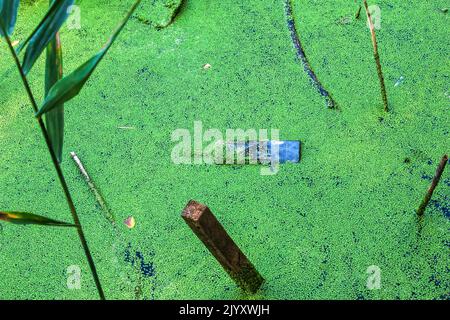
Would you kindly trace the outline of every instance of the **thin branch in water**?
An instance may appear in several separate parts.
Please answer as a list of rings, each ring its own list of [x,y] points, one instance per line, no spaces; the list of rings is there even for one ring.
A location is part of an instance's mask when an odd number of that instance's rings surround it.
[[[314,86],[318,91],[326,100],[327,107],[331,109],[337,108],[337,105],[332,97],[329,92],[325,89],[312,69],[303,48],[296,28],[295,21],[293,16],[291,0],[285,0],[285,9],[288,27],[291,34],[292,41],[297,52],[297,56],[301,61],[303,65],[305,70]]]
[[[84,179],[92,193],[93,193],[95,197],[97,202],[101,208],[107,220],[113,224],[115,224],[116,220],[99,190],[96,186],[87,172],[84,166],[79,158],[75,152],[70,152],[71,157],[77,166]]]
[[[444,155],[441,160],[438,166],[434,177],[433,178],[432,182],[422,202],[417,211],[417,215],[421,216],[423,215],[428,204],[432,197],[434,191],[439,182],[446,165],[447,165],[448,161],[448,155]]]
[[[359,7],[355,15],[355,18],[358,19],[360,18],[361,10],[362,10],[362,6],[360,4]]]
[[[357,11],[355,15],[355,19],[359,20],[362,8],[362,7],[361,3],[358,4],[359,1],[360,0],[356,0],[354,1],[356,5],[357,3],[358,5],[358,7]]]
[[[374,56],[377,68],[377,71],[380,83],[381,94],[384,106],[384,109],[387,113],[389,110],[388,101],[387,96],[383,73],[382,74],[382,69],[380,61],[380,59],[378,51],[378,46],[376,38],[375,29],[369,9],[367,2],[367,0],[364,0],[364,6],[365,8],[371,34],[372,42],[374,50]]]

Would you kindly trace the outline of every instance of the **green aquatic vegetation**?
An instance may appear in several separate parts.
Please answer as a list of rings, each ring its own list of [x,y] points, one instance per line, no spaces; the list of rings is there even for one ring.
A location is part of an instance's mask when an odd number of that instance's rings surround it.
[[[62,52],[58,32],[68,15],[67,10],[69,6],[73,4],[73,0],[50,2],[50,7],[46,15],[17,53],[9,36],[13,32],[19,5],[19,1],[1,1],[0,2],[0,34],[4,37],[21,77],[24,86],[35,113],[59,180],[64,192],[66,200],[71,212],[74,223],[71,225],[48,218],[29,213],[17,212],[0,212],[0,220],[17,224],[36,224],[46,226],[52,225],[65,226],[72,226],[76,228],[93,276],[100,299],[105,299],[103,290],[84,232],[64,175],[60,165],[63,145],[64,115],[63,103],[77,96],[128,21],[132,14],[140,4],[141,0],[137,0],[112,35],[102,50],[67,77],[62,78]],[[27,77],[28,73],[45,48],[47,48],[47,54],[45,78],[45,93],[46,97],[40,111]],[[26,50],[23,64],[20,63],[18,54],[26,45]],[[45,125],[41,117],[43,113],[47,115]]]
[[[180,11],[182,7],[185,0],[151,0],[143,2],[141,13],[136,17],[139,21],[147,25],[153,26],[155,29],[159,30],[168,27],[174,20]]]
[[[198,198],[210,206],[265,276],[268,284],[259,299],[449,299],[450,285],[447,267],[450,263],[449,170],[445,170],[423,217],[423,230],[419,237],[415,211],[430,184],[440,156],[449,151],[448,106],[450,89],[448,83],[449,64],[443,62],[450,44],[447,40],[448,15],[439,10],[448,5],[444,0],[379,1],[382,12],[382,29],[376,31],[392,113],[384,113],[365,14],[351,24],[336,25],[337,18],[354,14],[357,8],[353,1],[293,0],[293,12],[307,54],[314,71],[339,104],[341,113],[324,110],[324,102],[299,64],[286,23],[283,0],[216,1],[188,0],[173,25],[160,31],[144,26],[135,18],[141,9],[130,19],[129,26],[104,59],[81,94],[66,105],[65,151],[77,151],[120,222],[132,214],[138,223],[134,229],[122,229],[124,238],[113,252],[109,249],[117,237],[66,152],[62,163],[108,299],[134,299],[134,273],[128,262],[119,266],[116,261],[123,262],[123,248],[129,242],[146,256],[145,263],[152,262],[158,271],[154,299],[255,299],[242,294],[201,245],[183,246],[197,239],[178,217],[189,198]],[[92,299],[97,293],[74,229],[23,227],[16,238],[18,227],[2,223],[0,269],[3,273],[0,289],[2,299]],[[0,208],[29,209],[65,222],[66,207],[57,192],[45,149],[39,140],[24,92],[16,86],[16,71],[3,75],[11,66],[4,39],[0,39],[0,73]],[[300,139],[304,145],[302,164],[284,166],[278,175],[262,178],[258,168],[193,165],[174,166],[170,161],[172,132],[177,128],[191,128],[195,120],[202,120],[209,128],[279,128],[281,139]],[[83,0],[81,30],[61,29],[66,73],[91,57],[96,44],[102,44],[131,1]],[[12,40],[25,40],[45,13],[47,2],[40,0],[36,6],[22,6]],[[80,290],[66,290],[64,269],[71,264],[79,264],[85,277]],[[43,95],[44,59],[40,59],[28,77],[37,94]],[[366,268],[377,264],[382,270],[381,290],[366,289]],[[393,87],[402,75],[403,84]],[[205,71],[202,66],[208,63],[213,67]],[[150,297],[146,285],[143,298]],[[122,125],[135,129],[122,131]]]

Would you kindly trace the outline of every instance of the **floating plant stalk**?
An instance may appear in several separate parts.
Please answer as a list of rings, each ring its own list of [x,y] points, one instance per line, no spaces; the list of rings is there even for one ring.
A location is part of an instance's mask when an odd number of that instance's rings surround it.
[[[438,166],[434,177],[433,178],[432,182],[422,202],[417,211],[417,215],[421,216],[423,215],[427,206],[429,202],[432,197],[434,191],[439,182],[446,165],[447,165],[448,161],[448,155],[444,155],[441,160]]]
[[[108,220],[108,221],[114,225],[116,222],[115,218],[108,206],[102,195],[87,172],[84,166],[79,158],[75,152],[71,152],[70,154],[73,160],[77,166],[89,188],[94,195],[105,216]]]
[[[337,105],[332,97],[329,92],[325,89],[312,69],[306,55],[301,43],[299,35],[296,28],[295,21],[293,16],[292,5],[291,0],[285,0],[285,12],[286,14],[288,27],[291,35],[292,41],[297,52],[297,56],[301,61],[303,65],[305,70],[314,86],[318,91],[325,99],[328,108],[332,109],[337,108]]]
[[[117,260],[114,264],[121,275],[121,279],[127,278],[131,275],[125,273],[123,270],[118,268],[119,264],[117,263],[120,261],[123,254],[123,248],[126,247],[126,244],[130,245],[130,242],[125,240],[124,234],[117,224],[115,216],[108,206],[106,201],[97,187],[81,161],[75,152],[70,152],[70,155],[79,170],[90,190],[94,195],[98,204],[101,208],[104,216],[112,226],[114,233],[115,239],[112,246],[112,252]],[[135,279],[136,283],[134,290],[135,296],[135,300],[139,300],[143,299],[143,292],[144,280],[141,271],[137,264],[133,266],[132,270],[136,277]]]
[[[383,74],[378,51],[378,46],[376,38],[375,29],[370,12],[368,7],[367,0],[363,1],[368,21],[371,34],[372,42],[374,50],[374,56],[377,68],[377,71],[380,83],[381,94],[384,106],[384,110],[387,112],[389,111],[388,102]]]

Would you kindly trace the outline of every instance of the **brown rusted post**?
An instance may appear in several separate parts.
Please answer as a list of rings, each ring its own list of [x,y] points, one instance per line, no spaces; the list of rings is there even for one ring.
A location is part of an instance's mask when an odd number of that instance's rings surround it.
[[[208,207],[193,200],[191,200],[184,209],[181,216],[192,230],[214,256],[231,277],[243,290],[254,293],[258,290],[264,281],[262,277],[251,263],[227,233],[223,227],[213,214]]]
[[[420,206],[417,211],[418,216],[422,216],[432,196],[435,189],[439,182],[446,165],[448,161],[448,156],[444,155],[441,160],[438,166],[434,177],[433,178],[432,182]]]

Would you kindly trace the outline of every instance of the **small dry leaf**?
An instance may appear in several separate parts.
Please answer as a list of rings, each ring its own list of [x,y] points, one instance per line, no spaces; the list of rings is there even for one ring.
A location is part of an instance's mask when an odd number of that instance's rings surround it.
[[[203,65],[203,69],[206,70],[211,68],[212,67],[211,64],[207,63],[208,64]]]
[[[128,218],[124,220],[124,224],[130,229],[134,228],[136,224],[135,218],[133,216],[129,216]]]
[[[15,47],[20,43],[20,41],[16,40],[12,42],[12,46]]]

